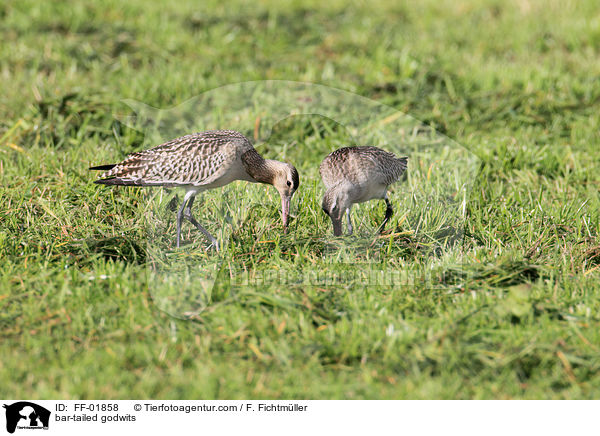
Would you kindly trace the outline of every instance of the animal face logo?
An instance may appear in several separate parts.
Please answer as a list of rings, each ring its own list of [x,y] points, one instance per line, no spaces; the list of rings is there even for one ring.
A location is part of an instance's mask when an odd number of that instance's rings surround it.
[[[14,433],[17,428],[22,429],[48,429],[50,416],[51,412],[43,407],[31,402],[21,401],[23,402],[17,402],[10,405],[2,405],[6,410],[6,428],[9,433]]]

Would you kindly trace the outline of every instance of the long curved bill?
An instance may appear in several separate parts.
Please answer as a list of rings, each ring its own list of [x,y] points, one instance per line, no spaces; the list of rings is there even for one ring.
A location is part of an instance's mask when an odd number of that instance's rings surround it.
[[[284,230],[284,233],[287,233],[287,228],[288,224],[289,214],[290,203],[291,197],[289,196],[282,195],[281,198],[281,211]]]
[[[341,236],[343,232],[342,231],[342,220],[334,220],[333,218],[331,219],[333,226],[334,237],[335,236]]]

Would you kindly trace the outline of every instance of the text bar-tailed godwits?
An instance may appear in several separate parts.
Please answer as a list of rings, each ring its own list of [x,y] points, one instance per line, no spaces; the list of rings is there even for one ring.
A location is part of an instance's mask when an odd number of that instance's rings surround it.
[[[193,216],[191,210],[196,195],[202,191],[223,186],[237,180],[270,184],[277,189],[281,197],[281,209],[284,231],[287,229],[290,201],[299,184],[299,176],[295,167],[290,164],[263,158],[254,148],[249,140],[239,132],[230,130],[217,130],[188,135],[177,138],[151,149],[131,154],[120,163],[89,168],[93,170],[106,170],[95,183],[107,185],[181,187],[186,190],[185,197],[177,215],[177,247],[180,246],[182,220],[186,218],[205,235],[218,251],[218,242]]]
[[[398,158],[392,153],[370,146],[362,146],[360,147],[347,147],[336,150],[327,156],[320,165],[320,175],[327,189],[322,200],[322,208],[331,219],[335,236],[340,236],[342,232],[342,217],[346,213],[348,224],[348,234],[352,234],[353,230],[350,215],[350,210],[353,204],[367,201],[373,199],[384,199],[387,206],[384,220],[378,230],[380,233],[394,212],[387,194],[388,186],[397,181],[407,167],[407,157]]]

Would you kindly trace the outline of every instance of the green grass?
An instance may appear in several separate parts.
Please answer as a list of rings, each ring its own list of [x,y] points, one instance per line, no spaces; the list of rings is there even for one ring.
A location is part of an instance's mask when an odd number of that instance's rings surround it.
[[[235,7],[216,2],[177,1],[177,7],[157,2],[43,2],[10,0],[0,5],[0,210],[0,397],[14,398],[597,398],[600,387],[600,112],[600,11],[595,2],[475,1],[425,1],[416,5],[379,2],[350,7],[340,2],[271,2]],[[427,150],[398,133],[411,157],[408,178],[392,190],[396,213],[386,233],[366,252],[385,207],[372,201],[355,210],[360,237],[337,241],[320,207],[321,186],[315,168],[326,152],[355,141],[390,147],[376,129],[354,130],[317,115],[293,117],[267,124],[281,108],[274,101],[244,113],[218,109],[225,97],[155,131],[148,125],[128,128],[126,98],[166,110],[226,84],[267,79],[312,82],[355,93],[404,112],[441,133],[432,137],[478,158],[476,177],[461,171],[463,160],[448,155],[426,176],[439,148]],[[174,216],[166,207],[176,192],[103,188],[93,184],[89,165],[110,162],[188,128],[232,127],[253,137],[257,113],[261,115],[257,138],[266,157],[290,159],[302,172],[290,233],[282,235],[275,190],[241,183],[205,195],[194,208],[213,232],[227,215],[227,245],[220,256],[204,251],[204,240],[186,224],[183,249],[173,249]],[[441,197],[429,209],[407,194],[421,188],[424,199],[434,191],[450,192],[454,173],[470,187],[459,244],[441,243],[456,208],[441,208]],[[239,286],[229,269],[259,276],[277,271],[346,275],[342,282],[309,286],[289,280]],[[355,271],[406,271],[425,280],[399,286],[365,286],[365,278]],[[336,107],[345,123],[361,117],[359,128],[383,121],[386,111],[364,114],[360,107]],[[360,255],[359,263],[336,262],[336,253],[352,250]],[[217,284],[205,279],[211,267]]]

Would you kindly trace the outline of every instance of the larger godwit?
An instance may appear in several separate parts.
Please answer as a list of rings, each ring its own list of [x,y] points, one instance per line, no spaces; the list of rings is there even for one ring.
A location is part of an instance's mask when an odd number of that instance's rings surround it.
[[[407,167],[407,157],[398,158],[392,153],[370,146],[340,148],[329,154],[322,162],[319,169],[323,181],[327,189],[322,200],[322,208],[329,216],[332,222],[335,236],[340,236],[342,232],[342,222],[343,214],[346,213],[348,224],[348,233],[352,234],[353,230],[350,215],[350,210],[353,204],[367,201],[373,199],[384,199],[387,206],[385,217],[378,231],[381,232],[393,213],[392,205],[387,195],[388,186],[398,180]]]
[[[299,177],[296,168],[290,164],[263,158],[254,148],[249,140],[239,132],[230,130],[217,130],[188,135],[177,138],[151,149],[131,154],[120,163],[92,167],[91,170],[106,170],[95,183],[107,185],[181,187],[186,190],[183,202],[177,213],[177,247],[180,246],[182,220],[186,218],[205,235],[218,250],[218,242],[193,216],[191,210],[196,195],[202,191],[223,186],[237,180],[270,184],[277,189],[281,197],[281,209],[284,231],[287,229],[290,201],[299,184]]]

